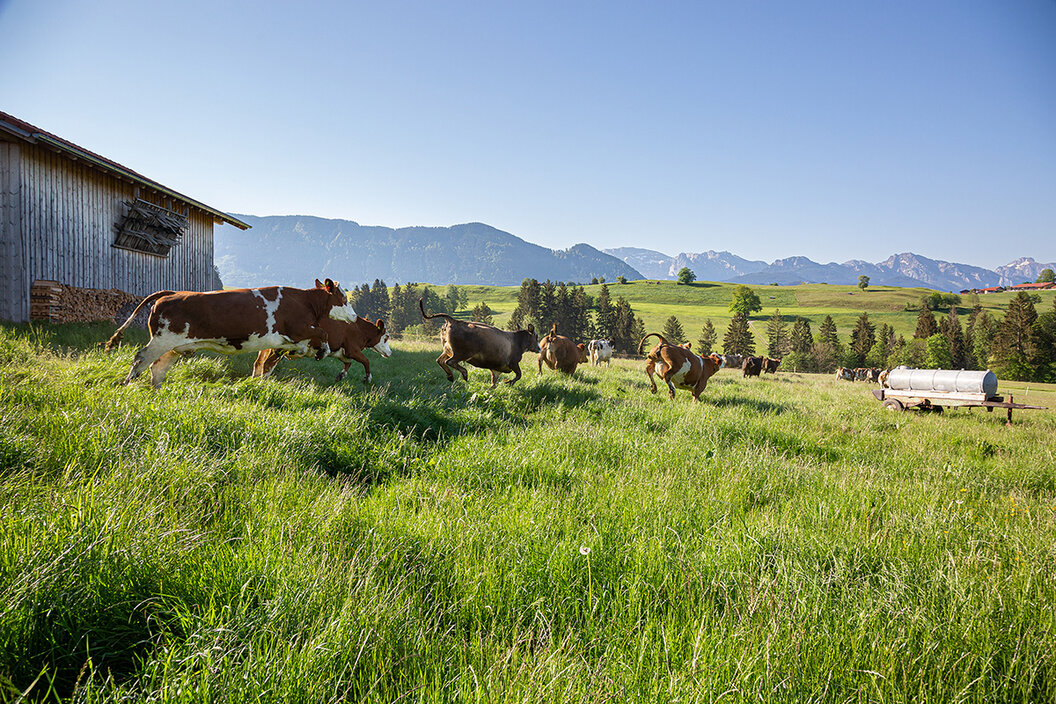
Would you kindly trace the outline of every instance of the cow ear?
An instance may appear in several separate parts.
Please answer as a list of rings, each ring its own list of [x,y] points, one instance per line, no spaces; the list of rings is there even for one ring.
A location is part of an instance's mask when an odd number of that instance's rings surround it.
[[[334,289],[336,285],[331,279],[327,278],[324,283],[325,287],[328,292],[333,293]]]
[[[378,327],[379,331],[384,332],[385,326],[385,324],[383,319],[379,318],[377,321],[376,326]]]
[[[316,278],[315,281],[315,287],[321,289],[326,287],[323,284],[320,280]]]
[[[527,327],[527,331],[532,334],[535,334],[535,331],[533,323],[529,323]]]

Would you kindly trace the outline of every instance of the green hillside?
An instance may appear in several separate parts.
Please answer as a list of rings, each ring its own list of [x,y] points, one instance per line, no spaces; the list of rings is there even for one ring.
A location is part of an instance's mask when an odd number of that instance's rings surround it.
[[[771,317],[776,309],[790,322],[798,315],[809,319],[815,331],[826,315],[832,315],[842,339],[848,338],[858,316],[865,310],[875,326],[888,323],[900,334],[910,337],[916,327],[917,311],[906,311],[905,305],[918,306],[922,296],[935,292],[922,288],[870,287],[863,291],[854,286],[841,286],[821,284],[806,284],[794,286],[753,286],[763,305],[763,310],[751,316],[758,346],[765,345],[765,321]],[[665,320],[673,314],[677,317],[691,340],[696,340],[706,319],[710,318],[721,336],[731,317],[728,307],[736,284],[708,282],[680,285],[673,281],[634,281],[623,284],[609,283],[611,297],[624,296],[651,331],[661,329]],[[467,293],[470,307],[482,301],[494,310],[497,324],[504,325],[516,306],[518,287],[460,286]],[[963,296],[958,312],[967,316],[976,300],[988,312],[1001,316],[1014,294],[1006,292],[976,296]],[[1054,291],[1042,291],[1038,311],[1051,310]],[[597,297],[601,285],[589,285],[584,288],[590,296]]]

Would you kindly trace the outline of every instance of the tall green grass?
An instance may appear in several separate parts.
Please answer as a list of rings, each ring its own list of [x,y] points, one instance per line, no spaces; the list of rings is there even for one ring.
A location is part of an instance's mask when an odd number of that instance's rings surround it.
[[[701,404],[649,394],[640,361],[578,371],[572,379],[535,371],[534,355],[526,355],[523,381],[491,390],[486,371],[450,385],[433,361],[438,351],[432,344],[396,343],[392,359],[372,358],[375,384],[333,383],[337,362],[283,362],[271,381],[246,379],[252,358],[200,356],[175,365],[164,388],[119,387],[135,347],[107,356],[95,348],[107,327],[0,327],[0,683],[4,696],[85,701],[864,701],[1050,701],[1056,698],[1056,456],[1056,412],[1021,412],[1010,429],[997,414],[958,411],[939,416],[886,413],[861,385],[787,373],[749,381],[726,369],[713,378]]]

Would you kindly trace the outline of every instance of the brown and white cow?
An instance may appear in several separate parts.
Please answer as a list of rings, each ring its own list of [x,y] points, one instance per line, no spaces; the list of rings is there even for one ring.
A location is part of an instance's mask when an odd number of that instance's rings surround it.
[[[568,338],[557,334],[555,322],[549,334],[539,341],[538,367],[540,374],[544,363],[551,369],[570,375],[574,372],[577,365],[587,363],[589,359],[589,354],[585,345],[581,343],[577,344]]]
[[[706,387],[711,376],[715,374],[722,365],[722,360],[719,355],[714,354],[702,357],[693,353],[689,348],[689,344],[681,345],[671,345],[660,333],[650,333],[641,339],[638,349],[639,354],[643,354],[644,344],[649,337],[656,336],[660,341],[647,355],[646,373],[649,379],[652,393],[657,393],[657,387],[653,377],[654,370],[667,384],[670,398],[675,399],[675,387],[690,390],[695,401],[699,402],[701,393]]]
[[[839,367],[835,373],[835,379],[837,380],[855,381],[855,371],[849,368]]]
[[[148,322],[151,339],[137,353],[130,371],[122,383],[126,385],[150,367],[153,387],[160,387],[170,366],[182,355],[203,349],[228,354],[246,351],[257,352],[268,349],[293,350],[302,355],[315,348],[319,359],[329,353],[328,335],[319,323],[328,318],[354,323],[357,317],[339,285],[327,278],[325,283],[316,280],[316,288],[304,289],[283,286],[203,292],[160,291],[146,297],[108,341],[106,349],[111,350],[120,342],[126,329],[142,308],[153,303]]]
[[[391,356],[392,352],[388,344],[389,336],[385,330],[384,321],[380,319],[375,323],[366,318],[358,317],[354,323],[348,323],[327,318],[321,321],[320,325],[327,333],[330,350],[329,356],[339,360],[345,365],[343,369],[337,376],[334,382],[341,382],[346,375],[352,361],[358,362],[363,366],[365,374],[364,384],[369,384],[372,379],[369,360],[363,352],[368,348],[374,349],[384,358]],[[283,352],[273,349],[260,351],[254,365],[253,377],[269,376],[282,357],[293,358],[299,356],[293,352]]]
[[[513,372],[515,376],[505,383],[512,384],[521,378],[520,362],[525,351],[539,352],[540,348],[533,325],[529,324],[527,330],[507,331],[482,323],[462,321],[443,313],[431,315],[425,313],[422,298],[419,298],[419,306],[424,319],[442,318],[446,321],[440,332],[443,351],[436,361],[445,372],[449,381],[455,380],[450,368],[454,366],[468,382],[468,372],[460,363],[465,362],[473,366],[491,371],[492,387],[496,386],[499,373]]]

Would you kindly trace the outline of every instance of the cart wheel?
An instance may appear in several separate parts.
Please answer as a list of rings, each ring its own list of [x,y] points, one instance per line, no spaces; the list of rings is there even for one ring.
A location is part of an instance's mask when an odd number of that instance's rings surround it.
[[[888,399],[883,402],[884,408],[890,411],[896,411],[901,412],[905,410],[905,406],[899,400],[895,399]]]

